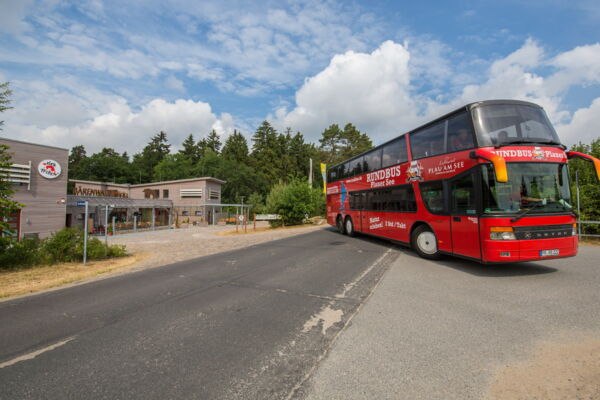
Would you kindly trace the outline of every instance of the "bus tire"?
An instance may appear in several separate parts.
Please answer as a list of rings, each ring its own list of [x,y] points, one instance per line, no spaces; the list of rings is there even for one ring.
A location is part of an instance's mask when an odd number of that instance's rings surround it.
[[[345,234],[344,222],[343,221],[342,217],[338,215],[337,219],[336,220],[336,226],[339,233],[344,234]]]
[[[423,258],[430,259],[438,259],[440,255],[437,243],[437,239],[434,232],[426,225],[420,225],[413,231],[412,236],[412,246],[419,256]]]
[[[352,218],[348,216],[349,217],[346,217],[344,225],[344,229],[347,235],[351,237],[353,237],[355,236],[355,232],[353,223]]]

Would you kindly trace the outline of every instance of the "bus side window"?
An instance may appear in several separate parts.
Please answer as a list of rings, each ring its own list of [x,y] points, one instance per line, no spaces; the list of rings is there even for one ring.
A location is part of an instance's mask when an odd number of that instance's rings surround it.
[[[398,139],[391,142],[384,146],[382,152],[382,162],[381,166],[382,168],[398,164],[404,162],[408,160],[406,146],[405,137],[403,136]]]
[[[368,153],[364,157],[364,172],[369,172],[377,170],[381,168],[382,164],[381,159],[382,149],[378,148]]]
[[[411,134],[410,141],[413,159],[416,159],[445,153],[446,152],[444,140],[446,121],[444,120]]]
[[[444,207],[443,186],[441,180],[436,182],[426,183],[420,184],[420,188],[422,197],[428,209],[432,213],[444,213]]]
[[[452,181],[450,186],[451,200],[451,208],[452,214],[476,214],[476,200],[475,195],[473,173],[468,174],[463,176]]]
[[[448,152],[458,151],[473,148],[474,146],[473,131],[469,117],[465,111],[461,113],[453,116],[448,121]]]

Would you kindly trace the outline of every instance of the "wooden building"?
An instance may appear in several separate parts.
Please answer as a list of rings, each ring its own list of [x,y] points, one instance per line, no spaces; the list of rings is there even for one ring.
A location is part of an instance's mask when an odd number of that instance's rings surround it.
[[[4,176],[3,178],[13,183],[14,194],[12,198],[23,205],[22,209],[13,215],[9,221],[13,234],[20,238],[27,237],[35,237],[44,238],[65,226],[68,165],[68,150],[63,148],[23,142],[4,138],[0,138],[0,145],[8,146],[12,161],[11,167],[7,170],[0,171]]]

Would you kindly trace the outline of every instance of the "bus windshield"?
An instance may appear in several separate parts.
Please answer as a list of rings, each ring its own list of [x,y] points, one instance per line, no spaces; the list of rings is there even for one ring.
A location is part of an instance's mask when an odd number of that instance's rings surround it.
[[[567,168],[565,164],[545,163],[507,163],[509,182],[505,183],[500,183],[495,180],[492,166],[488,164],[482,166],[483,211],[488,214],[507,213],[518,213],[532,209],[532,213],[551,213],[571,211],[572,209]]]
[[[493,146],[500,146],[514,144],[560,144],[560,140],[542,108],[520,104],[484,104],[473,109],[474,122],[480,147]]]

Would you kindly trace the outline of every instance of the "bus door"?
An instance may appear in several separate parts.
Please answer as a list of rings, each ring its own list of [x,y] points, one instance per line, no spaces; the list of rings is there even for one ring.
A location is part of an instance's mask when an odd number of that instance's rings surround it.
[[[477,196],[475,174],[471,171],[454,179],[449,182],[451,225],[453,254],[465,256],[477,259],[481,259],[479,228],[479,220],[477,210]]]

